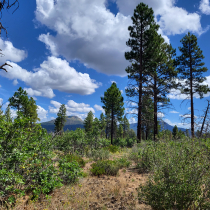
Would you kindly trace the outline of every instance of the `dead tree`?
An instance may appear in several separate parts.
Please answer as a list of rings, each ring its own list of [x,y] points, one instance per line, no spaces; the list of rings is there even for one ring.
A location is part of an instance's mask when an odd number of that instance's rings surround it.
[[[203,130],[205,123],[205,122],[208,112],[210,104],[210,101],[208,100],[207,99],[208,103],[205,114],[202,125],[200,133],[200,138],[201,138]]]
[[[3,9],[7,9],[7,10],[11,8],[12,7],[17,5],[17,6],[13,12],[12,11],[12,15],[19,7],[19,3],[18,0],[11,0],[13,1],[7,0],[8,1],[4,0],[1,0],[0,5],[0,14],[1,12],[0,19],[0,37],[3,29],[4,30],[6,34],[6,38],[8,33],[7,30],[4,26],[3,26],[1,21],[2,17],[2,11]],[[7,72],[6,68],[3,67],[8,66],[13,67],[10,64],[6,63],[4,63],[4,64],[0,66],[0,70],[1,69]],[[0,52],[0,55],[2,55],[4,54]],[[1,48],[0,51],[2,51]]]

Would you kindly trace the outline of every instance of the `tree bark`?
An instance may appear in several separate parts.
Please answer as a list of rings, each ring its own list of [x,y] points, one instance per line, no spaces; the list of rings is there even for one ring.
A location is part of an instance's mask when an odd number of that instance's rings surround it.
[[[189,47],[190,63],[190,88],[191,104],[191,130],[192,138],[194,138],[194,111],[193,96],[193,92],[192,79],[193,81],[192,74],[192,64],[191,49],[191,45],[190,47],[191,42],[189,43]]]
[[[142,35],[143,31],[142,28],[142,24],[141,26],[141,34],[140,49],[140,67],[139,72],[140,76],[139,87],[139,96],[138,111],[138,119],[137,134],[137,143],[140,143],[141,141],[141,125],[142,121],[141,117],[142,113],[142,59],[143,61],[142,56],[143,47],[142,44],[143,46]]]
[[[158,133],[158,129],[157,114],[157,89],[156,91],[157,87],[155,86],[157,86],[156,82],[157,84],[156,74],[154,77],[154,141],[156,141],[156,137]]]

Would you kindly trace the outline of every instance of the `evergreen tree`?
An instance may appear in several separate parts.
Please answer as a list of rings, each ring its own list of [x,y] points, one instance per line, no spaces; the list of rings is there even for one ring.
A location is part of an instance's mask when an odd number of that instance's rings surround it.
[[[130,139],[132,139],[136,138],[136,134],[134,130],[132,129],[130,129],[128,133],[130,135],[128,135]]]
[[[99,120],[100,124],[99,127],[101,131],[101,138],[105,137],[106,123],[106,119],[103,113],[101,113]]]
[[[93,115],[92,111],[90,111],[84,121],[84,127],[86,132],[88,133],[93,131],[93,119],[94,115]]]
[[[102,106],[105,111],[106,114],[109,113],[111,114],[111,144],[113,144],[114,120],[116,116],[116,120],[120,121],[121,120],[124,113],[124,109],[123,104],[124,106],[123,98],[120,91],[117,87],[116,83],[112,83],[111,87],[107,89],[108,90],[104,93],[104,97],[101,97],[101,102],[104,103],[104,106]]]
[[[154,36],[153,40],[155,40],[153,43],[153,50],[154,54],[153,61],[153,68],[150,68],[148,72],[149,76],[150,76],[147,85],[146,90],[147,88],[147,94],[151,95],[153,97],[154,113],[154,140],[156,140],[156,136],[158,135],[158,103],[161,102],[162,106],[161,106],[163,109],[163,105],[167,105],[170,101],[168,97],[167,99],[167,94],[169,94],[171,89],[176,87],[175,80],[173,79],[177,76],[177,72],[175,69],[175,51],[172,47],[172,46],[165,43],[163,38],[155,32],[154,31]]]
[[[204,62],[201,60],[205,58],[203,57],[202,51],[198,46],[197,41],[197,37],[189,32],[188,33],[180,42],[181,42],[183,46],[178,48],[182,52],[181,56],[177,56],[177,64],[179,72],[179,79],[183,81],[181,85],[181,83],[179,83],[181,93],[190,96],[191,104],[191,134],[194,139],[194,105],[193,98],[195,93],[199,94],[200,98],[203,98],[203,94],[205,94],[210,91],[210,90],[207,85],[201,85],[206,79],[207,78],[201,75],[205,72],[207,72],[207,68],[202,66],[204,66]]]
[[[145,136],[145,140],[148,140],[149,137],[153,131],[154,115],[154,105],[153,101],[148,94],[145,93],[143,96],[142,101],[142,131]]]
[[[9,106],[12,108],[17,109],[18,113],[20,111],[24,114],[25,114],[25,110],[24,110],[26,105],[28,102],[28,97],[27,92],[22,89],[22,87],[19,87],[18,91],[14,93],[14,95],[13,96],[9,98],[9,103],[10,101]]]
[[[10,102],[8,106],[9,106],[12,108],[17,109],[18,113],[17,112],[17,117],[21,116],[20,115],[20,114],[24,116],[25,117],[30,118],[30,124],[27,126],[32,127],[33,124],[37,122],[37,120],[40,121],[40,120],[38,117],[36,101],[35,101],[31,96],[29,100],[26,90],[25,92],[21,87],[20,87],[17,92],[15,92],[13,96],[9,98],[9,102]]]
[[[175,125],[173,129],[172,133],[174,140],[178,135],[178,127]]]
[[[108,139],[111,135],[111,115],[109,111],[108,114],[107,112],[105,117],[106,123],[106,139]]]
[[[54,122],[55,126],[55,132],[59,132],[62,131],[63,133],[63,129],[66,121],[67,116],[66,115],[66,109],[65,104],[62,104],[59,109],[58,113],[57,114],[57,118],[55,120],[55,124]]]
[[[120,124],[118,129],[118,133],[117,136],[121,138],[122,138],[124,134],[123,130],[123,126],[124,125]]]
[[[123,131],[123,138],[125,138],[127,136],[130,129],[130,125],[128,120],[125,114],[124,117],[122,121]]]
[[[40,121],[40,118],[39,120],[37,110],[38,106],[36,105],[36,101],[31,97],[30,98],[26,104],[24,110],[25,116],[30,118],[30,124],[31,128],[37,121]]]
[[[5,111],[5,120],[8,122],[12,122],[11,111],[9,106],[8,105]]]
[[[154,18],[154,14],[153,10],[143,3],[139,3],[134,11],[134,15],[131,18],[133,22],[133,26],[129,26],[128,29],[130,31],[130,35],[131,39],[129,39],[126,45],[132,48],[130,52],[125,52],[125,59],[130,61],[133,64],[125,69],[128,74],[128,79],[135,80],[137,85],[129,85],[125,92],[128,97],[133,97],[138,96],[138,115],[137,134],[137,138],[139,143],[141,140],[141,134],[142,128],[141,130],[142,120],[142,103],[143,87],[144,83],[148,80],[148,73],[147,71],[150,67],[153,56],[153,36],[154,32],[158,30],[159,26],[155,23]]]

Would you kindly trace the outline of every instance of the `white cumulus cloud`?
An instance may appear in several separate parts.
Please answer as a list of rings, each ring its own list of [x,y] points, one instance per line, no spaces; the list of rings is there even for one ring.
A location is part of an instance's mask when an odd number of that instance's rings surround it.
[[[27,55],[26,51],[18,49],[13,46],[12,42],[8,41],[5,41],[0,38],[0,48],[2,51],[0,52],[4,55],[1,55],[0,64],[2,64],[6,62],[6,61],[19,62],[23,60],[27,57]]]
[[[53,89],[60,90],[58,91],[69,93],[74,93],[82,95],[88,95],[94,93],[96,88],[98,88],[101,84],[90,78],[89,74],[85,73],[77,72],[74,68],[70,67],[68,62],[65,60],[51,56],[41,64],[39,68],[34,69],[34,72],[28,71],[22,68],[15,63],[9,62],[14,68],[9,67],[9,72],[0,71],[0,75],[9,79],[20,80],[25,82],[31,88],[25,88],[29,96],[40,96],[52,98],[56,95],[53,93]]]
[[[210,15],[210,4],[209,0],[201,0],[200,3],[199,9],[200,9],[203,14]]]
[[[94,107],[97,111],[102,111],[105,115],[105,110],[99,105],[95,104]]]

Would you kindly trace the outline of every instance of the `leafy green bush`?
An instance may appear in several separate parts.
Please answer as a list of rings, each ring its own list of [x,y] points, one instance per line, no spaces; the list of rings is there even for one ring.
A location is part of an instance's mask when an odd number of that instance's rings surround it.
[[[120,151],[120,150],[119,146],[114,145],[110,145],[107,147],[104,148],[107,149],[112,153],[115,153]]]
[[[61,180],[56,172],[56,171],[51,160],[53,156],[52,150],[53,146],[52,142],[47,134],[46,130],[42,128],[40,124],[35,125],[31,128],[27,127],[31,119],[19,115],[19,118],[15,119],[14,122],[6,122],[2,117],[0,123],[0,199],[6,202],[5,198],[6,199],[10,200],[12,194],[23,194],[27,191],[32,191],[32,198],[37,198],[41,193],[46,194],[53,190],[53,189],[62,185]]]
[[[204,146],[204,143],[199,140],[180,140],[176,142],[170,141],[166,142],[162,141],[155,144],[154,145],[148,144],[149,148],[145,148],[144,159],[146,168],[153,172],[145,186],[140,185],[138,197],[140,201],[150,205],[155,209],[181,209],[185,210],[190,209],[210,209],[210,176],[209,155],[210,150]],[[142,162],[141,166],[143,166]]]
[[[62,158],[64,159],[59,160],[59,168],[60,174],[59,174],[65,184],[70,183],[74,183],[79,180],[77,179],[80,177],[82,177],[83,173],[82,175],[81,169],[78,162],[74,160],[71,162],[69,162],[67,158]]]
[[[92,158],[93,158],[94,161],[103,160],[109,159],[110,153],[108,149],[106,148],[102,148],[100,149],[95,150],[97,149],[95,149],[89,150],[86,155],[87,157]]]
[[[72,154],[68,154],[65,156],[66,162],[70,162],[75,161],[79,163],[80,167],[84,167],[85,166],[85,162],[82,157],[78,156],[80,155]]]
[[[124,167],[129,167],[131,163],[131,162],[126,159],[127,158],[122,157],[122,158],[116,160],[117,163],[120,169]]]
[[[127,143],[125,138],[118,138],[120,137],[117,138],[113,140],[113,144],[117,146],[123,147],[127,146]]]
[[[107,175],[111,175],[116,176],[118,172],[120,167],[119,166],[116,161],[108,160],[104,160],[100,161],[96,161],[98,162],[94,163],[91,165],[92,169],[91,170],[92,174],[98,176],[103,174]]]

